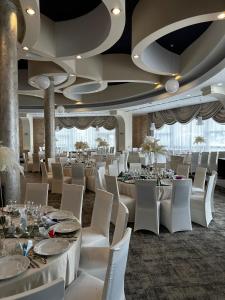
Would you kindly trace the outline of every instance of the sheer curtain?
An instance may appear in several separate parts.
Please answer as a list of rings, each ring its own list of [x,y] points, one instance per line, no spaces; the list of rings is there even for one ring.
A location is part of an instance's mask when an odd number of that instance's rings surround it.
[[[186,151],[198,151],[200,147],[207,151],[225,151],[225,124],[220,124],[211,119],[203,121],[203,125],[197,125],[196,118],[190,122],[186,124],[176,123],[172,125],[165,125],[159,129],[155,131],[155,137],[159,139],[161,144],[166,146],[169,150]],[[206,143],[201,146],[198,144],[194,144],[195,136],[202,136],[206,139]]]
[[[74,151],[75,149],[74,144],[78,141],[80,141],[87,142],[90,148],[96,148],[96,139],[99,137],[105,139],[109,144],[109,146],[114,146],[115,148],[115,129],[109,130],[107,130],[102,127],[98,128],[98,131],[96,128],[90,127],[88,129],[82,130],[78,129],[74,127],[69,129],[64,128],[60,129],[62,130],[56,131],[56,149],[61,152],[62,151]]]

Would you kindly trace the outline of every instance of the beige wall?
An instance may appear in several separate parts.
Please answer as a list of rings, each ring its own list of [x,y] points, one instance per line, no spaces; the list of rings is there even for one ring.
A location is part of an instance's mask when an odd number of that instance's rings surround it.
[[[38,118],[34,118],[33,121],[33,137],[34,153],[39,151],[39,147],[44,145],[43,144],[45,143],[44,138],[44,119]]]
[[[148,135],[149,135],[149,127],[148,116],[146,115],[143,115],[139,116],[133,116],[133,147],[140,147],[140,146],[143,142],[145,137]]]

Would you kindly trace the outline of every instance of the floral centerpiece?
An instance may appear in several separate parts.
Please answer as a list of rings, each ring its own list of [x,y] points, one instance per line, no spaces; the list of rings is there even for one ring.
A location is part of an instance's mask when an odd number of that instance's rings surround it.
[[[77,141],[74,146],[75,146],[75,148],[81,151],[85,151],[84,150],[89,148],[89,145],[85,142],[81,141]]]
[[[159,144],[159,140],[154,138],[155,137],[150,136],[146,136],[144,142],[141,146],[142,147],[142,151],[149,154],[149,158],[151,158],[151,153],[154,153],[155,163],[156,165],[157,161],[157,154],[165,154],[167,150],[166,150],[165,146]]]
[[[206,142],[205,138],[202,136],[196,136],[194,142],[194,144],[202,144]]]
[[[108,147],[109,145],[107,141],[101,138],[97,138],[96,141],[98,143],[97,147]]]

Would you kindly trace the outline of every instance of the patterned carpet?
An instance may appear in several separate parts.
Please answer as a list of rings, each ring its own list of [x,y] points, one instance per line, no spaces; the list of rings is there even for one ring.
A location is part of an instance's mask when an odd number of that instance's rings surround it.
[[[214,220],[207,229],[197,225],[193,225],[193,231],[170,234],[164,227],[160,227],[160,235],[157,236],[147,231],[140,231],[132,233],[125,282],[126,300],[167,299],[200,299],[204,300],[211,299],[225,299],[225,195],[220,191],[216,191],[215,196],[215,203],[216,211]],[[89,226],[94,199],[94,194],[90,192],[86,192],[84,200],[83,213],[83,226]],[[53,205],[58,208],[60,204],[60,196],[49,193],[49,205]],[[38,181],[39,177],[34,178],[32,175],[32,181]],[[26,178],[29,182],[31,178]],[[128,224],[132,227],[134,225]]]

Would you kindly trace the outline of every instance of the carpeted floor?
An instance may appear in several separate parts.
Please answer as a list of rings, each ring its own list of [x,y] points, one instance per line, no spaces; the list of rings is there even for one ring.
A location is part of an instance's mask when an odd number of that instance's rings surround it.
[[[126,300],[167,299],[200,299],[204,300],[211,299],[225,299],[225,195],[220,191],[216,191],[215,196],[215,204],[216,210],[215,217],[208,229],[202,227],[197,225],[193,225],[193,231],[170,234],[164,227],[160,227],[160,235],[157,236],[147,231],[140,231],[132,233],[125,282]],[[94,199],[94,194],[90,192],[86,192],[84,197],[83,216],[83,226],[89,226]],[[60,196],[49,193],[49,204],[59,208],[60,202]],[[39,176],[34,175],[25,178],[27,182],[34,181],[39,181]],[[132,227],[134,225],[128,224]]]

